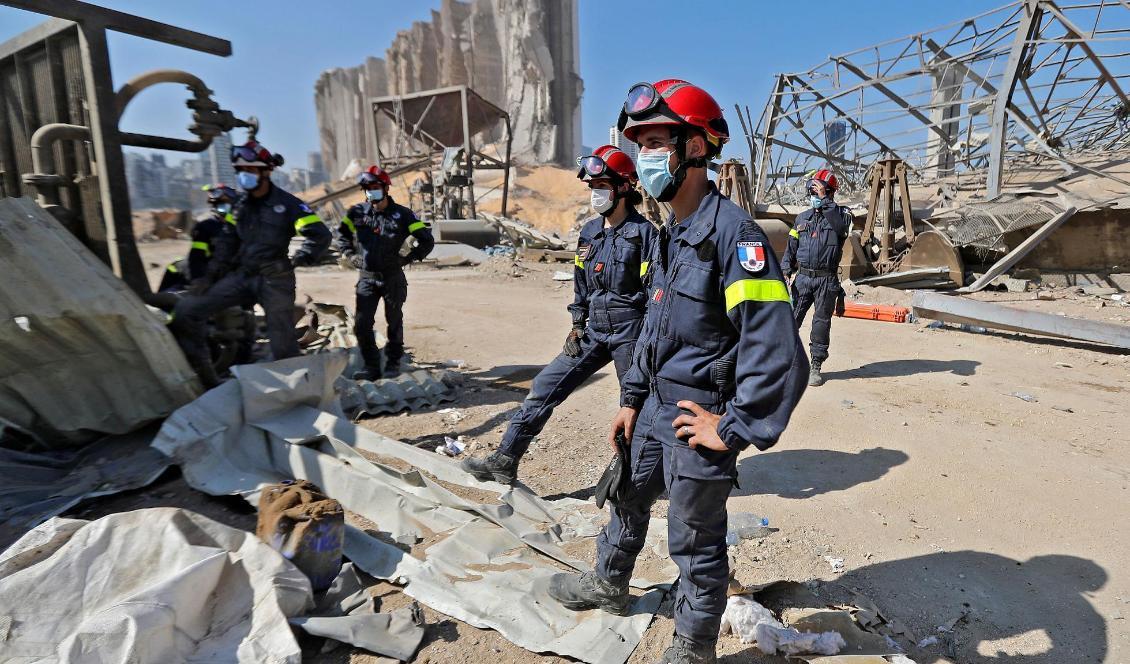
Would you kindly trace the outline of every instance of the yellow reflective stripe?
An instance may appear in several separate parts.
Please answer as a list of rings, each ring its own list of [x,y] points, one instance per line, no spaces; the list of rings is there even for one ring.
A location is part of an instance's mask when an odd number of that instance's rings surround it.
[[[641,277],[645,276],[648,270],[650,264],[648,260],[641,262],[639,275]]]
[[[230,212],[225,214],[224,220],[228,223],[235,225],[237,223],[233,215]]]
[[[178,270],[175,264],[176,263],[170,263],[167,267],[167,271],[171,273],[178,273]]]
[[[191,243],[191,249],[199,249],[205,252],[206,256],[210,257],[212,253],[209,243],[199,241],[195,241]]]
[[[799,239],[799,235],[798,231],[794,229],[790,229],[789,234],[792,238],[794,238]]]
[[[315,214],[311,214],[297,219],[294,223],[295,231],[301,231],[301,229],[312,224],[321,223],[320,218]]]
[[[744,279],[733,282],[725,288],[725,297],[727,312],[744,301],[767,302],[791,302],[787,288],[783,281],[775,279]]]
[[[413,233],[426,227],[425,222],[421,221],[416,221],[408,226],[408,232]]]
[[[575,256],[574,259],[574,263],[577,268],[584,269],[585,265],[584,263],[579,256]]]
[[[342,222],[352,233],[356,234],[356,228],[352,220],[348,217],[343,217]]]

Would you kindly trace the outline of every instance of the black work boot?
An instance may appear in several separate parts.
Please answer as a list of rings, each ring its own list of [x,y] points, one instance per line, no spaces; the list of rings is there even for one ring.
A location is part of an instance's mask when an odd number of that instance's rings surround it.
[[[495,481],[509,485],[513,484],[516,480],[516,475],[519,459],[501,451],[497,451],[484,458],[468,458],[461,463],[461,467],[475,478],[481,481]]]
[[[202,384],[205,390],[209,390],[219,385],[221,381],[216,373],[210,358],[198,357],[189,357],[188,359],[190,366],[195,372]]]
[[[717,663],[716,646],[712,644],[708,646],[697,644],[676,634],[670,647],[666,650],[657,664],[713,664]]]
[[[549,595],[567,608],[576,611],[599,609],[618,616],[626,615],[631,598],[628,592],[627,584],[617,585],[605,580],[594,572],[586,572],[581,574],[563,573],[556,574],[551,577],[548,591]]]
[[[810,386],[820,386],[824,384],[824,378],[821,374],[822,361],[814,361],[811,363],[810,374],[808,384]]]
[[[353,380],[360,381],[362,380],[367,381],[374,381],[378,380],[383,376],[379,368],[374,368],[367,366],[363,370],[355,372],[353,375]]]

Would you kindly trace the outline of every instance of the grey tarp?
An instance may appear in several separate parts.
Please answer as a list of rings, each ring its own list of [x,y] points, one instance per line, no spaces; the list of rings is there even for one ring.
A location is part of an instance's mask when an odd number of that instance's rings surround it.
[[[209,493],[253,496],[262,485],[286,478],[309,479],[355,513],[376,524],[378,529],[405,543],[435,538],[420,559],[357,528],[347,527],[346,554],[360,567],[374,576],[407,584],[405,592],[423,603],[477,627],[494,628],[516,644],[536,652],[553,652],[592,662],[623,662],[632,653],[662,599],[663,588],[651,590],[635,601],[630,617],[618,617],[600,612],[576,614],[547,599],[544,590],[548,576],[563,569],[586,567],[565,552],[565,545],[596,533],[595,513],[582,511],[580,501],[546,502],[525,489],[475,481],[451,461],[360,428],[334,412],[326,389],[346,361],[343,353],[317,355],[239,368],[238,381],[225,383],[172,415],[153,445],[175,458],[190,485]],[[444,484],[490,492],[498,500],[482,503],[462,497]],[[633,586],[646,588],[672,582],[675,570],[670,566],[653,579],[635,579]],[[414,466],[406,472],[369,459],[362,451]]]
[[[183,661],[245,664],[301,662],[301,653],[287,622],[312,634],[331,638],[402,660],[409,660],[423,639],[424,630],[409,606],[386,615],[375,612],[374,602],[350,563],[345,565],[329,590],[314,596],[302,571],[253,535],[178,508],[153,508],[109,515],[95,521],[55,518],[26,534],[0,557],[0,662],[129,662],[151,664]]]
[[[127,433],[145,422],[160,419],[198,394],[197,381],[161,317],[154,315],[133,292],[57,221],[30,199],[0,199],[0,380],[0,418],[32,433],[52,447],[78,446],[107,434]]]

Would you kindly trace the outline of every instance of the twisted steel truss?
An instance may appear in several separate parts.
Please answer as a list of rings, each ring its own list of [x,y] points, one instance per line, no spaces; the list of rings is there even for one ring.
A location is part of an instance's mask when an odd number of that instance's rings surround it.
[[[799,184],[810,170],[830,165],[840,175],[841,191],[851,197],[867,185],[867,168],[884,155],[904,159],[914,184],[956,182],[996,197],[1002,187],[1093,174],[1130,184],[1102,172],[1103,157],[1130,152],[1130,81],[1130,0],[1103,0],[1056,3],[1050,0],[1019,0],[980,15],[929,31],[835,56],[806,72],[779,75],[754,133],[756,148],[755,200],[759,204],[797,204],[806,197]]]

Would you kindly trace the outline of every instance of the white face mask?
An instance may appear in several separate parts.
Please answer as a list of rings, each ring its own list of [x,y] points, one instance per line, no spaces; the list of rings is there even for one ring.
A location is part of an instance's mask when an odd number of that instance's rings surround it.
[[[591,189],[590,202],[593,209],[599,214],[603,215],[614,207],[615,203],[614,191],[605,189]]]

